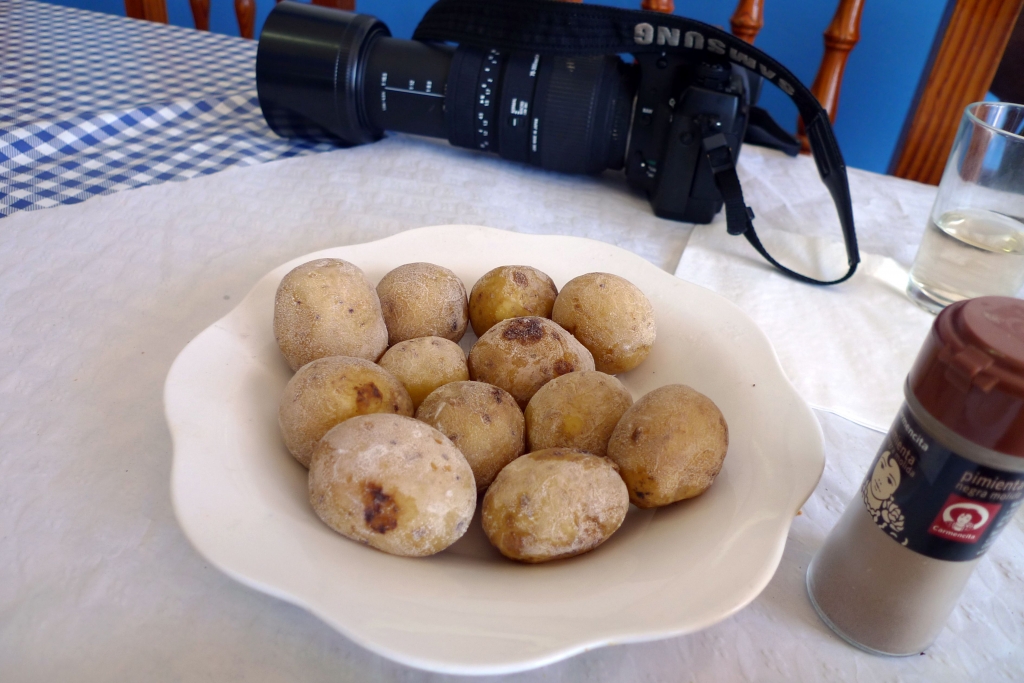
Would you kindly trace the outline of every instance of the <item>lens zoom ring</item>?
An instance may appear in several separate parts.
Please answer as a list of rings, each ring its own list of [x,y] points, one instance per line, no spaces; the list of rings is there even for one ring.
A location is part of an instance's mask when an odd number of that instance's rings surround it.
[[[594,86],[603,76],[605,60],[602,56],[589,57],[556,57],[551,60],[551,72],[546,93],[537,93],[544,98],[538,133],[538,149],[541,167],[555,171],[573,173],[595,173],[604,169],[608,142],[603,139],[595,139],[594,133],[602,88]]]
[[[471,149],[476,147],[475,124],[476,109],[475,102],[478,77],[484,61],[484,53],[478,49],[461,47],[455,52],[448,80],[445,107],[445,113],[448,129],[449,141],[452,145]]]

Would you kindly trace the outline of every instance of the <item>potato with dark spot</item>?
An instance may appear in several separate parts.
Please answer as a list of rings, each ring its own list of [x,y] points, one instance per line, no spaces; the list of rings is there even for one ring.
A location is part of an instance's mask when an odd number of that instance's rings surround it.
[[[418,407],[429,394],[439,387],[452,382],[469,380],[466,355],[460,346],[454,342],[440,337],[432,336],[407,340],[389,348],[377,363],[400,380],[408,391],[414,406]]]
[[[457,342],[463,337],[468,326],[468,302],[465,287],[461,281],[451,270],[430,263],[410,263],[398,267],[386,274],[378,284],[376,290],[379,297],[388,333],[388,344],[395,345],[406,340],[421,337],[436,336]]]
[[[391,554],[416,557],[431,555],[445,549],[465,534],[475,510],[477,493],[471,468],[457,448],[442,434],[428,425],[408,417],[389,414],[375,414],[355,417],[331,429],[315,447],[309,473],[309,497],[315,512],[328,526],[345,536]]]
[[[293,371],[316,359],[331,356],[347,356],[376,361],[387,347],[388,334],[377,293],[360,269],[352,264],[340,259],[320,259],[300,265],[284,276],[276,292],[274,315],[274,334],[280,349]]]
[[[616,377],[597,371],[579,371],[558,377],[545,384],[531,399],[525,411],[528,444],[531,451],[560,447],[576,449],[600,456],[605,456],[608,441],[618,421],[633,402],[631,394]]]
[[[416,418],[436,428],[447,436],[461,451],[471,466],[479,492],[486,489],[501,469],[525,452],[525,424],[523,415],[512,396],[501,388],[480,382],[462,381],[444,385],[430,394],[417,409]]]
[[[413,415],[414,407],[406,389],[393,375],[375,364],[359,358],[335,356],[316,360],[300,368],[285,387],[279,406],[279,424],[286,447],[299,462],[308,468],[315,444],[334,426],[355,416],[376,413],[392,413],[407,416]]]
[[[553,322],[545,318],[531,316],[510,319],[497,323],[474,344],[469,355],[469,370],[471,379],[495,385],[509,392],[515,398],[521,409],[525,407],[534,394],[545,384],[556,377],[577,371],[594,369],[594,361],[589,351],[570,334]]]
[[[486,273],[474,284],[469,299],[469,315],[474,332],[480,337],[496,323],[509,318],[535,316],[550,318],[553,305],[558,292],[553,280],[543,272],[528,266],[501,266]]]
[[[629,490],[631,502],[640,508],[651,508],[698,496],[709,488],[720,471],[728,448],[728,426],[721,412],[712,400],[688,386],[676,384],[661,387],[648,393],[627,410],[613,432],[607,448],[607,457],[618,465]]]
[[[624,278],[606,273],[589,273],[570,280],[561,290],[552,309],[552,319],[572,334],[593,354],[596,369],[609,374],[615,374],[632,370],[647,357],[655,341],[656,333],[653,306],[641,290]]]
[[[482,524],[488,539],[506,557],[524,562],[535,563],[574,556],[592,550],[609,538],[623,524],[629,505],[628,492],[613,463],[604,458],[570,449],[547,449],[527,454],[515,460],[501,471],[484,496],[482,508]]]

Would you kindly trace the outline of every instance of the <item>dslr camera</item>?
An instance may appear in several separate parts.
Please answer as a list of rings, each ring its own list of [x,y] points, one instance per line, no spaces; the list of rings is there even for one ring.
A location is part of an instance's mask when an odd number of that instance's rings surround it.
[[[257,83],[260,106],[270,127],[281,136],[333,140],[347,146],[372,142],[393,131],[446,139],[454,146],[495,153],[506,159],[560,172],[593,174],[609,169],[624,169],[629,185],[646,194],[656,215],[673,220],[708,224],[722,207],[723,202],[703,141],[720,133],[735,159],[747,132],[751,111],[761,90],[762,78],[747,68],[708,58],[716,51],[638,53],[629,64],[617,54],[556,55],[535,50],[393,39],[386,26],[374,17],[284,1],[271,12],[260,35],[257,60]],[[657,24],[658,14],[635,12],[645,19],[632,26],[634,45],[674,47],[705,38]],[[779,129],[792,153],[797,143]]]

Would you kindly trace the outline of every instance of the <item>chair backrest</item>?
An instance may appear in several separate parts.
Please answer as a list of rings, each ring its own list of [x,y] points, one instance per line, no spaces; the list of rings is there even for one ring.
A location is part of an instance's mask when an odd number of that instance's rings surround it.
[[[763,26],[763,8],[764,0],[739,0],[737,7],[730,20],[731,27],[733,34],[752,44],[755,37]],[[641,9],[666,13],[674,13],[674,0],[640,0]],[[583,2],[583,0],[565,0],[571,2]]]
[[[131,18],[147,20],[162,23],[168,23],[168,17],[166,0],[125,0],[126,15]],[[241,37],[250,39],[254,37],[255,14],[256,10],[255,0],[234,0],[234,7]],[[189,0],[195,26],[198,30],[209,30],[209,18],[210,0]]]
[[[985,99],[1014,29],[1015,22],[1024,10],[1024,0],[958,0],[940,26],[929,62],[923,75],[888,170],[892,175],[935,185],[940,182],[966,104]],[[1021,61],[1008,66],[1019,83]]]
[[[752,44],[763,24],[763,8],[764,0],[740,0],[730,22],[733,34]],[[166,0],[125,0],[126,13],[129,17],[164,23],[168,22]],[[235,8],[241,35],[246,38],[253,38],[255,17],[255,0],[235,0]],[[209,30],[209,0],[189,0],[196,28],[200,30]],[[674,0],[641,0],[641,8],[648,10],[669,13],[674,12]],[[313,4],[351,11],[355,10],[355,0],[310,0]],[[583,0],[568,0],[576,3]]]
[[[756,36],[763,26],[763,10],[764,0],[740,0],[730,20],[730,24],[733,34],[749,43],[753,43]],[[674,13],[674,0],[641,0],[641,9],[666,13]]]
[[[147,20],[162,23],[168,23],[168,17],[166,0],[125,0],[126,15],[131,18]],[[255,0],[234,0],[234,6],[240,34],[243,38],[254,39],[256,7]],[[209,30],[209,20],[210,0],[189,0],[195,26],[199,30]],[[355,0],[312,0],[312,4],[353,11],[355,7]]]
[[[811,90],[829,115],[830,120],[834,123],[836,118],[842,81],[849,54],[860,39],[860,26],[864,0],[840,0],[836,11],[830,24],[824,33],[825,51]],[[798,136],[804,153],[809,152],[809,145],[805,134],[803,121],[798,119]]]
[[[311,0],[311,4],[339,9],[349,11],[354,11],[356,3],[355,0]],[[283,0],[276,0],[276,3],[280,3]]]
[[[763,16],[763,10],[764,0],[740,0],[730,20],[730,26],[733,34],[745,41],[752,44],[764,23]]]

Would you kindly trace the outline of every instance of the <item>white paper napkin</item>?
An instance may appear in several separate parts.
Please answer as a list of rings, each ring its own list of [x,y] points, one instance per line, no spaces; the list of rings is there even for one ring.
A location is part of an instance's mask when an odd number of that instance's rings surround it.
[[[832,286],[810,286],[782,275],[759,256],[744,238],[727,235],[723,212],[711,225],[695,227],[675,274],[724,295],[748,313],[772,341],[783,368],[801,395],[811,404],[873,429],[887,430],[900,405],[905,378],[934,319],[905,296],[908,268],[934,194],[934,188],[858,171],[850,171],[858,233],[869,237],[862,242],[899,257],[903,262],[862,249],[859,270],[848,282]],[[834,208],[809,158],[792,159],[757,147],[744,150],[739,172],[748,204],[754,207],[756,232],[771,253],[785,263],[801,263],[806,275],[835,277],[845,271],[846,257]]]

